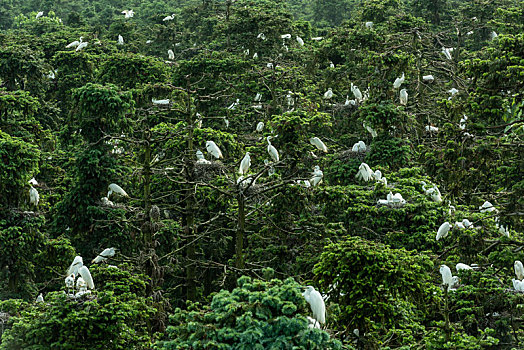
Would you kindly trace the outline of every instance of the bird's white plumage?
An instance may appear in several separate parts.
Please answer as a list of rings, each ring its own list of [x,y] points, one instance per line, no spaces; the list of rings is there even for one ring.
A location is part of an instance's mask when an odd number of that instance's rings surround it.
[[[524,267],[521,261],[517,260],[514,263],[514,270],[516,275],[519,280],[523,280],[524,278]]]
[[[258,132],[262,132],[264,128],[264,124],[263,122],[259,122],[256,127],[256,131]]]
[[[366,163],[361,163],[360,167],[359,165],[359,170],[356,175],[357,180],[358,179],[361,179],[367,182],[373,179],[374,172],[372,170]]]
[[[108,186],[108,192],[107,197],[108,199],[113,192],[125,197],[129,197],[127,193],[118,185],[114,183],[113,183]]]
[[[401,76],[401,77],[395,79],[394,84],[393,82],[393,87],[394,89],[398,89],[404,82],[405,80],[405,76],[403,72]]]
[[[439,228],[437,232],[436,238],[437,242],[440,238],[443,238],[447,236],[452,226],[451,225],[449,222],[444,222]]]
[[[247,174],[248,171],[250,167],[251,163],[250,153],[248,152],[246,152],[246,153],[240,164],[239,169],[239,173],[242,174]]]
[[[170,60],[174,60],[175,57],[174,54],[173,50],[169,49],[168,52],[168,59]]]
[[[86,47],[88,44],[88,42],[82,42],[77,45],[79,46],[77,46],[75,51],[79,51]]]
[[[33,204],[34,206],[38,206],[39,200],[39,194],[37,190],[32,186],[31,185],[29,192],[30,200],[30,204]]]
[[[324,152],[328,152],[328,150],[325,144],[317,137],[314,137],[310,138],[309,142],[313,145],[318,149]]]
[[[403,105],[407,105],[408,99],[408,94],[406,89],[401,89],[399,94],[400,102]]]
[[[222,152],[221,151],[214,141],[207,141],[206,144],[206,149],[211,155],[217,159],[222,158],[223,158]]]
[[[124,44],[124,40],[122,36],[123,35],[118,35],[118,42],[116,42],[120,45],[123,45]]]
[[[125,18],[132,18],[134,15],[134,11],[132,10],[123,10],[121,13],[125,15]]]
[[[34,186],[38,185],[38,184],[37,180],[33,177],[30,181],[29,179],[29,184],[33,185]]]
[[[170,100],[169,99],[165,99],[159,100],[153,98],[152,101],[153,104],[160,105],[166,105],[170,103]]]
[[[272,145],[270,139],[271,141],[272,136],[268,136],[267,139],[268,145],[267,149],[268,153],[273,161],[274,162],[278,162],[279,160],[279,154],[276,148]]]
[[[304,42],[302,38],[298,36],[297,35],[296,39],[298,43],[300,46],[304,46]]]
[[[36,301],[38,303],[43,303],[44,301],[43,295],[44,294],[40,293],[37,298]]]
[[[466,264],[462,263],[457,263],[456,265],[456,269],[457,271],[464,270],[471,270],[474,269],[470,266]]]
[[[311,286],[307,286],[306,290],[303,294],[305,300],[309,303],[313,313],[313,318],[320,323],[325,324],[326,313],[325,304],[321,294],[317,291]]]
[[[366,152],[366,148],[367,149],[365,144],[364,141],[359,141],[353,145],[352,150],[353,152],[357,152],[361,153],[362,152]]]
[[[452,56],[451,54],[454,50],[454,48],[448,48],[442,47],[442,52],[448,60],[452,60]]]
[[[331,99],[333,97],[333,93],[331,88],[327,88],[329,89],[324,93],[323,98],[326,99]]]
[[[359,88],[351,83],[351,91],[353,94],[355,98],[358,102],[361,102],[363,100],[363,96]]]
[[[99,263],[106,260],[108,258],[110,258],[114,256],[115,254],[115,248],[106,248],[97,256],[92,260],[92,263]]]
[[[453,282],[453,278],[452,273],[450,269],[447,265],[441,265],[440,268],[440,272],[442,276],[443,284],[448,286],[448,291],[454,283]]]
[[[93,280],[89,270],[86,266],[83,266],[79,268],[78,272],[85,282],[90,289],[94,289],[95,288]]]
[[[323,177],[323,173],[320,169],[319,166],[315,166],[312,179],[310,181],[310,185],[314,187],[315,186],[317,186],[321,182]]]
[[[81,256],[76,256],[74,259],[67,272],[67,275],[73,275],[77,276],[79,268],[83,266],[83,260]]]
[[[423,78],[423,81],[430,83],[434,81],[434,79],[433,75],[425,75],[421,78]]]

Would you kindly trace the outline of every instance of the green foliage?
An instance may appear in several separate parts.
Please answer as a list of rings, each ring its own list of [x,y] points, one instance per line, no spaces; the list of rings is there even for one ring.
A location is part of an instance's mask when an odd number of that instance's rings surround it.
[[[338,341],[331,339],[327,333],[315,328],[309,328],[307,319],[299,313],[308,308],[300,290],[301,286],[292,279],[282,281],[275,279],[268,282],[257,280],[245,276],[238,279],[238,287],[231,292],[223,290],[214,296],[210,305],[201,307],[197,304],[190,306],[187,311],[177,309],[171,318],[167,333],[168,339],[157,344],[157,349],[255,349],[294,348],[321,349],[341,349],[342,345]]]

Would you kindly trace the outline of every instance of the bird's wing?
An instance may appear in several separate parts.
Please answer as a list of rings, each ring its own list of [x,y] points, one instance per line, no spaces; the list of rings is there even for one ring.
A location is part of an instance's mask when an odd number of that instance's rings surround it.
[[[80,275],[84,280],[87,284],[90,289],[94,289],[94,283],[91,275],[87,267],[86,266],[82,266],[78,271]]]

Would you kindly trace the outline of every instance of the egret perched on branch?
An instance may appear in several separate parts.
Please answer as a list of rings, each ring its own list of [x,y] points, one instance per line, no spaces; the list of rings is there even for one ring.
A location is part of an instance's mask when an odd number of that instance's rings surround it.
[[[305,292],[302,294],[307,302],[309,303],[313,313],[313,318],[320,323],[325,324],[326,310],[324,301],[320,293],[311,286],[307,286]]]
[[[113,192],[125,197],[129,197],[127,193],[118,185],[114,183],[113,183],[108,186],[109,191],[108,191],[107,195],[108,199]]]
[[[83,38],[82,35],[79,39],[79,40],[74,41],[70,43],[66,46],[66,48],[77,47],[78,47],[80,43],[82,43]]]
[[[262,40],[266,40],[266,37],[264,33],[260,33],[257,35],[257,39],[258,38]]]
[[[517,260],[514,263],[514,270],[516,275],[519,280],[523,280],[524,278],[524,267],[521,261]]]
[[[95,257],[92,261],[93,264],[102,262],[109,258],[113,257],[115,254],[115,248],[105,248],[100,254]]]
[[[167,21],[173,20],[175,18],[175,14],[172,14],[172,15],[164,17],[163,20],[164,22]]]
[[[94,283],[91,275],[87,267],[85,266],[83,266],[78,269],[78,272],[82,278],[83,278],[87,285],[90,289],[94,289]]]
[[[436,238],[437,242],[440,238],[445,238],[448,234],[452,226],[449,222],[444,222],[439,228],[437,232]]]
[[[359,88],[351,83],[351,91],[358,102],[361,102],[363,100],[363,96]]]
[[[360,141],[356,143],[355,143],[352,148],[352,152],[356,152],[361,153],[366,152],[366,148],[367,149],[365,144],[364,141]]]
[[[374,178],[373,177],[374,172],[372,170],[369,166],[369,165],[365,163],[361,163],[360,167],[359,165],[359,170],[356,175],[357,180],[358,179],[361,179],[367,182],[368,181],[369,181]]]
[[[30,204],[33,204],[34,206],[38,206],[39,200],[39,194],[37,190],[32,186],[31,185],[29,192],[30,200]]]
[[[124,40],[122,36],[120,35],[118,35],[118,43],[119,45],[123,45],[124,44]]]
[[[373,22],[369,21],[367,22],[365,22],[365,27],[371,29],[373,26]]]
[[[313,137],[309,139],[309,142],[313,145],[318,149],[326,153],[328,152],[328,150],[325,144],[317,137]]]
[[[467,219],[463,219],[462,223],[466,229],[473,226],[473,224]]]
[[[42,16],[43,16],[43,11],[41,11],[37,13],[35,19],[37,19]]]
[[[452,274],[450,268],[446,265],[441,265],[440,268],[440,272],[442,276],[443,284],[448,286],[448,289],[449,291],[454,283]]]
[[[312,37],[311,40],[315,41],[319,41],[323,40],[323,37]]]
[[[134,11],[132,10],[123,10],[121,13],[125,15],[125,18],[132,18],[134,15]]]
[[[481,213],[487,212],[491,212],[495,211],[496,213],[497,209],[488,201],[485,201],[479,208],[479,209]]]
[[[88,43],[89,42],[81,42],[81,44],[80,42],[78,46],[77,46],[75,51],[79,51],[86,47],[87,47]]]
[[[405,76],[403,72],[400,78],[396,78],[393,84],[393,88],[396,89],[397,89],[402,85],[405,80]]]
[[[323,173],[320,169],[319,166],[316,166],[315,165],[312,179],[310,181],[311,186],[317,186],[321,182],[323,177]]]
[[[77,276],[79,268],[83,266],[83,260],[81,256],[76,256],[73,261],[69,268],[68,267],[67,275],[72,275]]]
[[[518,291],[524,291],[524,281],[516,280],[517,279],[512,279],[512,282],[515,290]]]
[[[276,148],[272,145],[270,140],[274,137],[271,136],[267,136],[267,140],[268,144],[267,150],[273,162],[278,162],[279,160],[279,154]]]
[[[470,266],[466,264],[461,263],[457,263],[456,265],[456,269],[457,271],[466,270],[471,270],[474,269]]]
[[[426,132],[433,133],[437,133],[439,130],[439,128],[431,125],[427,125],[425,128]]]
[[[38,303],[43,303],[44,301],[43,295],[44,294],[40,293],[37,298],[36,301]]]
[[[363,127],[371,134],[372,138],[378,137],[377,136],[378,134],[377,133],[374,129],[364,123],[363,122]]]
[[[75,275],[73,274],[69,274],[65,279],[65,283],[68,293],[74,293]]]
[[[222,152],[221,151],[214,141],[207,141],[206,144],[206,148],[208,152],[209,153],[214,157],[217,159],[222,158],[223,158]]]
[[[493,30],[490,34],[490,39],[493,40],[498,37],[498,34],[494,31]]]
[[[170,48],[168,51],[168,59],[170,60],[174,60],[175,56],[173,51]]]
[[[248,152],[246,152],[246,153],[240,164],[239,169],[239,173],[242,174],[247,174],[248,171],[250,167],[251,163],[250,153]]]
[[[326,99],[331,99],[333,97],[333,93],[331,88],[327,88],[329,89],[324,93],[323,98]]]
[[[256,127],[256,131],[258,132],[262,132],[264,128],[264,124],[263,122],[259,122]]]
[[[298,43],[300,46],[304,46],[304,42],[302,38],[298,36],[297,35],[296,39]]]
[[[255,102],[260,102],[262,97],[262,94],[258,93],[257,93],[254,99]]]
[[[442,47],[442,52],[446,57],[448,60],[452,60],[452,56],[451,54],[454,50],[454,48],[448,48]]]
[[[468,118],[464,113],[463,118],[460,119],[459,126],[460,129],[463,130],[466,128],[466,123]]]
[[[434,79],[433,75],[425,75],[421,78],[423,78],[423,81],[425,81],[429,83],[433,82],[434,80]]]
[[[38,184],[38,183],[34,177],[30,180],[29,179],[29,184],[35,186],[39,185]]]
[[[280,38],[285,39],[289,39],[291,38],[291,34],[284,34],[280,36],[282,37]]]
[[[211,162],[205,159],[203,153],[199,150],[196,151],[197,163],[202,164],[210,164]]]
[[[406,89],[401,89],[400,92],[399,99],[400,97],[400,103],[403,105],[407,105],[408,99],[408,94]]]
[[[156,105],[168,105],[170,102],[170,100],[168,99],[157,100],[153,98],[152,99],[152,103]]]

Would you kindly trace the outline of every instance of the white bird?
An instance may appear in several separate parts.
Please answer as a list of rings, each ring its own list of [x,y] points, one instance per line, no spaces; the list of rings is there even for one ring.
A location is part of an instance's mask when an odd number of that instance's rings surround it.
[[[312,179],[310,181],[310,185],[314,187],[315,186],[317,186],[321,182],[323,177],[323,173],[320,169],[319,166],[316,166],[315,165]]]
[[[107,194],[107,198],[111,197],[110,196],[113,192],[125,197],[129,197],[127,193],[118,185],[114,183],[113,183],[108,186],[108,188],[109,190]]]
[[[470,227],[472,227],[473,224],[467,219],[463,219],[462,223],[466,229]]]
[[[77,276],[79,268],[83,266],[83,260],[81,256],[76,256],[73,261],[69,268],[68,267],[67,275],[72,275]]]
[[[452,226],[449,222],[444,222],[439,228],[437,232],[436,238],[437,242],[440,238],[445,238],[448,234]]]
[[[206,148],[208,152],[209,153],[214,157],[217,159],[222,158],[223,158],[222,152],[221,151],[214,141],[207,141],[206,144]]]
[[[256,179],[252,176],[246,177],[246,178],[243,176],[239,176],[241,177],[237,178],[237,185],[240,185],[241,188],[244,189],[250,185],[254,185],[256,181]]]
[[[450,100],[451,100],[452,97],[460,91],[455,88],[451,88],[453,89],[448,90],[448,94],[449,93],[452,95],[447,99]]]
[[[43,295],[41,292],[36,299],[36,302],[39,303],[43,303],[44,301]]]
[[[256,51],[253,56],[253,59],[257,59],[258,58],[258,54]]]
[[[210,164],[211,162],[205,159],[203,153],[199,150],[196,151],[197,163],[202,164]]]
[[[175,56],[173,51],[170,48],[168,51],[168,59],[170,60],[174,60]]]
[[[114,203],[111,201],[106,197],[102,197],[101,200],[102,204],[106,206],[114,206]]]
[[[402,85],[405,80],[405,76],[403,72],[402,75],[400,78],[396,78],[393,84],[393,88],[396,89],[397,89]]]
[[[164,22],[167,21],[173,20],[175,18],[175,14],[172,14],[172,15],[164,17],[163,20]]]
[[[328,150],[325,144],[317,137],[313,137],[309,139],[309,142],[313,145],[318,149],[326,153],[328,152]]]
[[[35,19],[37,19],[42,16],[43,16],[43,12],[41,11],[37,13]]]
[[[331,60],[329,65],[331,69],[332,68],[335,68],[335,66],[333,62]]]
[[[333,93],[331,88],[327,88],[329,89],[324,93],[323,98],[326,99],[331,99],[333,97]]]
[[[171,102],[170,101],[169,99],[165,99],[159,100],[152,98],[152,103],[156,105],[167,105]]]
[[[394,196],[390,190],[386,200],[379,200],[378,204],[385,204],[391,207],[395,208],[399,208],[405,205],[407,201],[405,201],[400,193],[395,193]]]
[[[78,270],[78,272],[85,282],[90,289],[94,289],[94,283],[91,275],[87,267],[85,266],[81,266]]]
[[[292,92],[290,91],[288,91],[288,95],[287,93],[286,97],[288,108],[292,108],[290,107],[294,106],[295,102],[294,98],[292,96]]]
[[[228,108],[230,110],[234,110],[239,103],[239,99],[235,99],[237,100],[231,104]]]
[[[77,46],[75,51],[79,51],[86,47],[88,44],[88,42],[81,42],[81,44],[80,42],[78,46]]]
[[[32,186],[31,186],[29,191],[30,203],[31,204],[35,205],[33,206],[38,206],[39,200],[39,194],[37,190]]]
[[[68,291],[68,293],[74,292],[75,275],[73,274],[69,275],[65,278],[65,284]]]
[[[113,257],[115,254],[115,248],[105,248],[100,254],[95,257],[92,261],[93,264],[102,262],[109,258]]]
[[[304,46],[304,42],[302,38],[298,36],[297,35],[296,39],[298,43],[300,46]]]
[[[514,263],[514,270],[516,275],[519,280],[523,280],[524,278],[524,267],[521,261],[517,260]]]
[[[453,279],[452,273],[450,269],[447,265],[441,265],[440,268],[440,272],[442,276],[443,284],[448,286],[448,290],[451,289],[452,285],[454,284]]]
[[[323,40],[323,37],[314,37],[310,39],[314,41],[319,41]]]
[[[346,99],[346,100],[344,104],[346,106],[352,105],[355,106],[356,104],[356,100],[352,99],[351,101],[348,96],[347,94]]]
[[[439,128],[431,125],[427,125],[425,128],[426,131],[431,133],[435,132],[435,133],[439,131]]]
[[[470,266],[466,264],[462,263],[457,263],[456,265],[456,269],[457,271],[466,270],[471,270],[474,269]]]
[[[466,128],[466,123],[468,118],[464,113],[463,118],[460,119],[459,126],[460,129],[463,130]]]
[[[257,38],[264,40],[266,40],[266,37],[264,33],[259,33],[257,36]]]
[[[493,30],[490,34],[490,39],[493,40],[498,37],[498,34],[494,31]]]
[[[400,102],[403,105],[407,105],[408,99],[408,94],[406,89],[401,89],[399,94]]]
[[[87,284],[83,278],[82,277],[78,277],[76,281],[76,287],[78,291],[78,292],[76,295],[76,297],[78,297],[82,295],[86,292],[87,288]]]
[[[465,227],[462,222],[455,222],[454,226],[460,230],[466,229],[465,228]]]
[[[361,92],[359,88],[351,83],[351,91],[358,102],[361,102],[363,99],[363,97]]]
[[[360,141],[356,143],[355,143],[352,148],[352,152],[357,152],[361,153],[366,152],[366,148],[367,149],[365,144],[364,141]]]
[[[482,213],[486,212],[490,212],[497,211],[497,210],[489,201],[485,201],[479,208],[480,212]]]
[[[517,291],[524,291],[524,281],[523,281],[512,279],[514,289]]]
[[[305,292],[302,294],[307,302],[309,303],[313,313],[313,318],[320,323],[325,324],[326,313],[325,304],[321,294],[317,291],[311,286],[307,286]]]
[[[255,102],[260,102],[262,98],[262,94],[258,93],[257,93],[254,99]]]
[[[434,81],[434,79],[433,75],[424,75],[422,78],[424,79],[422,80],[430,83]]]
[[[134,15],[134,11],[132,10],[123,10],[121,13],[125,15],[125,18],[132,18]]]
[[[285,39],[289,39],[291,38],[291,34],[284,34],[280,36],[282,37],[280,38]]]
[[[363,122],[363,127],[371,134],[372,138],[378,137],[377,136],[378,134],[377,133],[374,129],[364,123]]]
[[[373,26],[373,22],[369,21],[367,22],[365,22],[365,27],[368,28],[372,28]]]
[[[239,173],[242,174],[247,174],[248,171],[250,167],[251,163],[250,153],[248,152],[246,152],[246,153],[240,164],[239,169]]]
[[[442,52],[446,57],[448,60],[452,60],[452,56],[451,54],[454,50],[454,48],[448,48],[442,47]]]
[[[119,45],[123,45],[124,44],[124,40],[122,36],[120,35],[118,35],[118,43]]]
[[[278,162],[279,160],[279,154],[276,148],[272,145],[270,141],[272,137],[273,136],[268,136],[267,139],[268,145],[267,150],[273,162]]]
[[[55,75],[56,71],[50,70],[48,75],[46,76],[50,79],[55,79],[56,77]]]
[[[320,323],[316,320],[313,318],[309,316],[306,316],[306,317],[308,321],[308,328],[314,328],[321,329]]]
[[[262,132],[264,128],[264,124],[263,122],[259,122],[256,127],[256,131],[258,132]]]
[[[273,69],[274,68],[273,63],[270,62],[266,64],[266,67],[269,69]]]
[[[79,40],[74,41],[70,43],[66,46],[66,48],[77,47],[81,42],[82,44],[83,37],[80,37]]]
[[[374,172],[372,170],[366,163],[361,163],[361,164],[357,173],[356,176],[357,179],[361,179],[367,182],[373,179]]]

